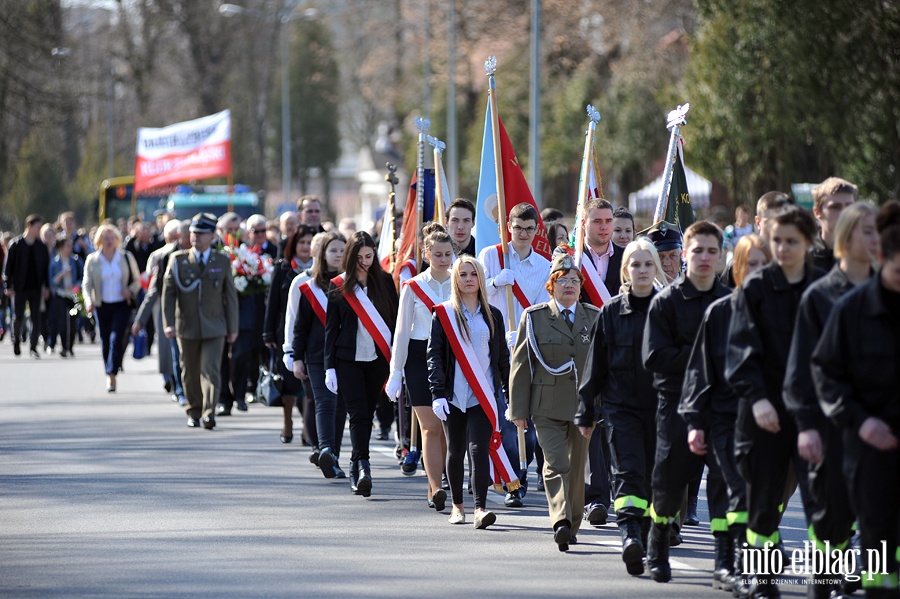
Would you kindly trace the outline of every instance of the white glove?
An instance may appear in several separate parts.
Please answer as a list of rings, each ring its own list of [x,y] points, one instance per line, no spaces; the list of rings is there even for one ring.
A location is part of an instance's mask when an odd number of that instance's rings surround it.
[[[386,384],[385,391],[389,399],[393,402],[398,399],[402,385],[403,375],[402,371],[392,371]]]
[[[506,343],[509,349],[512,350],[516,343],[517,339],[517,331],[513,330],[505,333]]]
[[[447,400],[444,398],[440,398],[433,400],[432,405],[433,411],[438,418],[442,421],[446,421],[447,415],[449,415],[449,408]]]
[[[285,352],[283,356],[282,360],[286,368],[289,372],[293,371],[293,365],[294,361],[293,358],[292,353]]]
[[[331,368],[326,370],[325,377],[325,384],[327,389],[331,392],[335,394],[338,392],[338,385],[335,368]]]
[[[503,269],[494,277],[493,282],[494,287],[507,286],[515,284],[515,276],[513,271],[509,269]]]

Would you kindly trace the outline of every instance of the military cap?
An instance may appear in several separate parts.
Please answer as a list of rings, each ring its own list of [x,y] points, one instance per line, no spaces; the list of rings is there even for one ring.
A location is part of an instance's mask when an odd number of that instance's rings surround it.
[[[654,245],[658,251],[664,251],[683,248],[683,239],[681,231],[677,225],[665,221],[661,221],[639,233],[638,236],[642,236],[646,235]]]
[[[552,262],[550,274],[552,274],[558,271],[563,271],[568,272],[569,270],[576,269],[575,262],[572,256],[565,252],[560,253],[555,255]]]
[[[215,216],[210,213],[199,213],[192,218],[189,230],[195,233],[215,233],[217,221]]]

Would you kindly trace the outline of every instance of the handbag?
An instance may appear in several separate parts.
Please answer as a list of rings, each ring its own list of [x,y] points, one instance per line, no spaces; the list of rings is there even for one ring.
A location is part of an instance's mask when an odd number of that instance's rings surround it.
[[[275,351],[270,349],[269,356],[269,361],[267,365],[261,365],[256,391],[256,398],[258,402],[263,403],[270,407],[283,406],[282,394],[283,382],[283,378],[278,372],[275,362]]]
[[[131,336],[131,342],[133,346],[133,358],[136,360],[140,360],[148,355],[149,351],[149,340],[145,330],[140,330],[136,336],[134,335]]]

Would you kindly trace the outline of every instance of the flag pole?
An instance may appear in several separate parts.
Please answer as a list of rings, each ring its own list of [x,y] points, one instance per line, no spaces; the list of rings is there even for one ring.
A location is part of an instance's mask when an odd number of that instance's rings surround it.
[[[430,121],[422,117],[415,118],[415,125],[419,132],[418,141],[417,184],[417,209],[415,233],[415,254],[416,272],[421,272],[422,266],[421,245],[419,242],[419,236],[423,227],[423,223],[425,182],[425,164],[424,166],[426,132],[430,126]]]
[[[495,170],[498,204],[498,223],[501,242],[501,250],[504,256],[504,264],[509,264],[509,240],[506,222],[507,216],[502,167],[499,126],[499,118],[495,77],[497,61],[495,56],[490,56],[484,64],[489,79],[488,100],[490,109]],[[505,285],[507,305],[507,331],[515,331],[517,328],[515,320],[515,312],[511,287]]]
[[[662,220],[666,211],[666,205],[671,187],[671,181],[674,168],[674,160],[681,127],[687,124],[685,118],[690,106],[688,102],[669,112],[667,118],[667,127],[671,132],[667,153],[665,167],[663,174],[663,185],[658,199],[653,222],[654,224]]]
[[[393,273],[396,265],[397,255],[396,241],[398,236],[395,224],[396,197],[395,187],[399,182],[396,173],[397,167],[394,163],[387,162],[385,165],[389,172],[385,175],[385,181],[389,184],[390,190],[388,197],[388,202],[386,212],[384,218],[390,218],[390,224],[391,244],[390,255],[390,268],[389,272]]]
[[[590,122],[585,138],[579,190],[578,204],[576,213],[574,254],[576,267],[580,269],[583,256],[585,212],[585,207],[587,202],[590,177],[591,161],[593,150],[594,137],[597,123],[601,118],[600,114],[592,105],[588,104],[586,109]]]
[[[502,156],[500,144],[499,117],[495,76],[497,61],[495,56],[490,56],[484,63],[485,69],[489,79],[488,96],[491,118],[494,159],[498,204],[498,223],[501,242],[501,248],[504,258],[504,264],[509,266],[509,242],[507,224],[507,216],[502,165]],[[516,331],[515,311],[511,286],[507,285],[505,289],[507,308],[507,331]],[[524,428],[517,426],[520,468],[523,472],[527,472],[527,465]],[[507,483],[507,490],[512,491],[518,489],[521,483],[517,480]]]
[[[447,145],[437,138],[432,136],[427,136],[427,142],[433,146],[433,154],[435,174],[435,198],[433,222],[439,223],[444,227],[444,205],[442,171],[442,154]]]

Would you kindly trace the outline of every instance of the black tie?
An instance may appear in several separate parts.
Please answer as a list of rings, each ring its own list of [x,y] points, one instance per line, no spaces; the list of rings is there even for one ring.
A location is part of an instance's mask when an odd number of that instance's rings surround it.
[[[563,311],[564,319],[570,330],[572,330],[574,322],[571,318],[573,312],[569,309],[564,309]]]
[[[205,264],[204,255],[203,253],[199,253],[198,258],[198,262],[202,271],[205,270]]]

